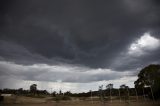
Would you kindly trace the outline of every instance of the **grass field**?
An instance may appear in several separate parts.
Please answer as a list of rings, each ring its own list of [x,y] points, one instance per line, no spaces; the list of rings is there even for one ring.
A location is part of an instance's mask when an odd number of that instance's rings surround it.
[[[20,96],[13,96],[11,97],[5,97],[4,101],[5,102],[0,105],[1,106],[160,106],[160,102],[158,101],[154,102],[150,100],[145,100],[147,101],[141,100],[135,101],[137,100],[123,101],[123,99],[120,103],[120,100],[114,99],[111,103],[110,99],[109,101],[105,101],[105,103],[100,102],[97,97],[97,100],[96,97],[95,97],[92,102],[89,97],[84,100],[77,98],[72,98],[72,100],[64,101],[58,101],[57,103],[55,100],[54,102],[52,97],[40,98],[36,98]]]

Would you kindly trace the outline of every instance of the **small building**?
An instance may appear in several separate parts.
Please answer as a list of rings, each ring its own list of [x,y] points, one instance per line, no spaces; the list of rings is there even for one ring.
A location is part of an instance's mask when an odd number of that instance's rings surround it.
[[[1,94],[1,96],[5,97],[9,97],[13,95],[11,94]]]

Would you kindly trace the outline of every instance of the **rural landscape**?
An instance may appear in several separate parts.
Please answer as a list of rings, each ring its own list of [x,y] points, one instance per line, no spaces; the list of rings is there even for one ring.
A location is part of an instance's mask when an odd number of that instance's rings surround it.
[[[160,106],[160,0],[0,0],[0,106]]]
[[[30,85],[30,89],[28,90],[23,90],[23,88],[15,89],[7,89],[0,90],[1,98],[1,105],[8,106],[23,106],[21,105],[28,106],[83,106],[113,106],[159,106],[160,104],[160,65],[149,65],[139,72],[137,81],[135,81],[135,88],[130,88],[124,84],[119,87],[121,88],[113,88],[113,84],[104,85],[100,85],[98,90],[96,91],[92,91],[80,93],[71,93],[70,91],[64,92],[60,91],[58,92],[54,91],[50,93],[48,91],[44,90],[38,90],[38,88],[36,84],[34,84]]]

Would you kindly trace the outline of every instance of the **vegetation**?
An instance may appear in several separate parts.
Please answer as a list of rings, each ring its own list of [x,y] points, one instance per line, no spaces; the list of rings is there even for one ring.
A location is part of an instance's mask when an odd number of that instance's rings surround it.
[[[147,93],[149,97],[153,99],[157,99],[160,98],[160,65],[150,65],[142,69],[138,75],[138,77],[137,81],[133,82],[135,83],[135,88],[139,89],[137,90],[141,90],[145,89],[145,92],[147,88]]]
[[[120,90],[121,98],[122,99],[126,100],[124,101],[129,100],[129,95],[130,97],[129,91],[129,87],[124,84],[120,86]]]
[[[35,84],[30,85],[30,90],[24,90],[23,88],[15,89],[4,89],[0,90],[0,94],[4,93],[9,94],[13,94],[17,95],[38,98],[44,98],[47,96],[53,97],[53,101],[54,100],[58,102],[62,100],[71,100],[71,97],[78,97],[83,100],[86,100],[86,98],[92,98],[89,100],[94,99],[91,97],[99,97],[100,101],[103,102],[107,100],[108,100],[112,101],[112,97],[116,98],[115,97],[120,99],[120,101],[123,100],[130,100],[131,95],[132,96],[136,96],[138,101],[138,96],[141,96],[148,97],[155,100],[159,98],[160,98],[160,65],[150,65],[142,69],[138,75],[138,79],[134,82],[135,84],[135,88],[130,88],[124,84],[119,87],[121,88],[113,88],[113,84],[108,84],[105,89],[103,89],[103,85],[99,86],[99,90],[97,91],[93,91],[78,93],[71,93],[70,91],[64,92],[61,91],[61,90],[58,92],[54,91],[50,93],[49,93],[45,90],[39,90],[37,89],[37,85]]]
[[[99,97],[101,102],[104,102],[105,97],[104,93],[105,94],[103,90],[103,85],[99,86]]]
[[[62,95],[55,95],[57,96],[53,98],[54,101],[59,102],[63,100],[70,100],[72,99],[68,96]]]
[[[30,87],[30,92],[34,94],[35,95],[37,91],[37,85],[36,84],[32,84]]]

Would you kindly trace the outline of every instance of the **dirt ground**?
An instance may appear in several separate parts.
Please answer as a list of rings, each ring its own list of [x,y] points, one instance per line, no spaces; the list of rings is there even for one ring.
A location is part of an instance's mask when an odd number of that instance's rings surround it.
[[[93,103],[93,104],[89,102],[85,102],[87,101],[83,102],[63,102],[57,103],[53,102],[45,103],[27,103],[13,104],[5,104],[0,106],[160,106],[160,104],[158,103],[144,103],[146,102],[140,103],[135,103],[137,102],[133,103],[107,103],[103,104],[99,102]]]
[[[141,101],[143,100],[135,101],[131,101],[127,102],[123,101],[120,102],[119,100],[108,101],[104,103],[103,103],[99,101],[80,100],[75,100],[65,101],[61,101],[57,102],[52,100],[51,99],[50,97],[44,98],[39,98],[23,97],[9,97],[5,98],[5,99],[4,103],[1,103],[0,106],[160,106],[160,102],[156,101],[157,102],[149,101]]]

